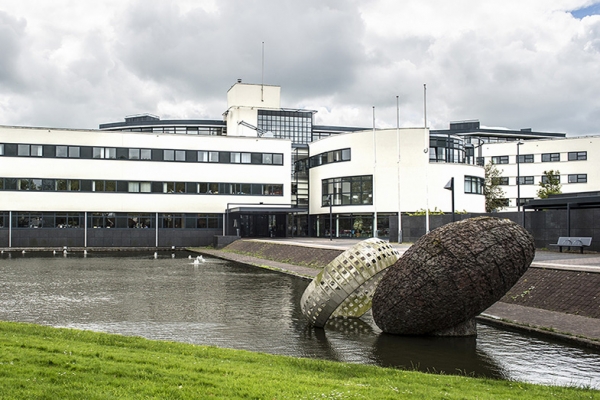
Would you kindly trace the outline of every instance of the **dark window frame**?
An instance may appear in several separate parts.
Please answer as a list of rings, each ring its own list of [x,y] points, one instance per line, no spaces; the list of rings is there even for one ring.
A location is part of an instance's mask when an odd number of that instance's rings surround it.
[[[560,162],[560,153],[542,153],[541,160],[543,162]]]
[[[568,152],[568,161],[582,161],[587,160],[587,151],[578,151],[574,152]]]

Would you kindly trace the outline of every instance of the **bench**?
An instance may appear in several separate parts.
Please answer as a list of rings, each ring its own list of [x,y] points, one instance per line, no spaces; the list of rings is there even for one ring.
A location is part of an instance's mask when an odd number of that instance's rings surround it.
[[[559,237],[557,244],[550,244],[550,246],[558,246],[561,253],[563,247],[579,247],[582,254],[583,254],[583,248],[591,245],[592,237]]]

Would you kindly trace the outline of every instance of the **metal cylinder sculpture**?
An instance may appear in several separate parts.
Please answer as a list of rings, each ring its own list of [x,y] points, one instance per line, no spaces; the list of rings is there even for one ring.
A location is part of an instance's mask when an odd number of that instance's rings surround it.
[[[324,327],[329,317],[360,317],[371,308],[371,300],[376,287],[383,275],[382,271],[395,263],[401,255],[389,243],[377,238],[371,238],[358,243],[338,256],[325,267],[313,280],[306,289],[301,299],[301,308],[303,313],[309,320],[311,324],[317,327]]]
[[[533,260],[535,253],[533,237],[521,226],[509,220],[489,217],[478,217],[445,225],[420,238],[394,266],[390,267],[376,289],[372,302],[374,321],[386,333],[413,335],[433,334],[458,326],[469,321],[504,296],[525,272]]]

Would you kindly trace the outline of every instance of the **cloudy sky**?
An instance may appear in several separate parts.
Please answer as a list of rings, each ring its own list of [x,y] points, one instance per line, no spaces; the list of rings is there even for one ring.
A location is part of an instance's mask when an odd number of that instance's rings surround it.
[[[127,114],[152,113],[163,118],[219,119],[226,108],[226,92],[239,77],[249,83],[262,83],[262,45],[264,41],[264,83],[282,86],[282,107],[316,109],[315,124],[372,127],[372,110],[375,105],[376,125],[382,128],[396,126],[396,99],[398,95],[401,126],[423,126],[423,85],[427,84],[427,123],[433,128],[446,128],[449,121],[479,119],[483,126],[561,132],[571,135],[600,134],[600,2],[596,0],[375,0],[369,1],[347,0],[183,0],[173,1],[151,0],[0,0],[0,125],[95,128],[101,123],[121,121]]]

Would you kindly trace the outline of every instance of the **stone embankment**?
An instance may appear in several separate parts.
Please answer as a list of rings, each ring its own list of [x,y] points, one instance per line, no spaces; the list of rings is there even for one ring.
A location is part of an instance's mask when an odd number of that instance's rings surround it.
[[[586,340],[594,347],[600,347],[600,273],[536,267],[532,266],[498,303],[489,309],[494,311],[495,317],[491,318],[484,313],[484,319],[490,322],[505,323],[510,325],[526,327],[533,331],[556,334],[565,333],[570,337]],[[342,253],[343,249],[301,246],[290,244],[251,240],[239,240],[220,250],[196,249],[202,253],[253,265],[275,269],[301,276],[311,278],[338,255]],[[569,328],[574,325],[588,325],[589,329],[583,331]],[[564,324],[549,320],[550,316]],[[541,320],[533,320],[541,313]],[[558,329],[554,326],[565,326]]]

